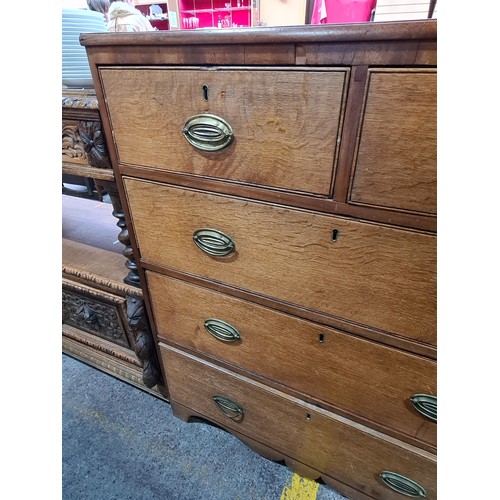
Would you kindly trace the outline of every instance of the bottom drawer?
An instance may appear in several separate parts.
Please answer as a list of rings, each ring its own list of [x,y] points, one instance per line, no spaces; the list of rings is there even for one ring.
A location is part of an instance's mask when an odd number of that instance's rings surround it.
[[[218,367],[164,344],[160,344],[162,358],[168,383],[171,400],[190,408],[208,419],[253,439],[375,498],[396,499],[403,495],[430,498],[436,498],[436,457],[430,454],[342,417],[299,400],[259,383]]]

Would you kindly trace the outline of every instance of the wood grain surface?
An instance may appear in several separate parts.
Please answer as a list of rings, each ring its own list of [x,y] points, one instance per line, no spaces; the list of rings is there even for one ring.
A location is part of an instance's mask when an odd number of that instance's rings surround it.
[[[436,214],[437,194],[437,74],[435,70],[416,70],[393,69],[389,70],[370,70],[363,117],[359,135],[358,151],[355,161],[350,197],[350,201],[356,203]]]
[[[434,344],[436,340],[436,237],[429,235],[358,222],[342,218],[227,197],[126,178],[125,183],[130,208],[142,259],[274,297],[425,343]],[[218,258],[205,254],[193,242],[193,233],[200,228],[214,228],[234,239],[236,251],[227,257]],[[332,241],[333,231],[337,231],[336,241]]]
[[[375,498],[400,499],[401,495],[387,488],[377,477],[382,470],[394,471],[414,480],[425,489],[429,500],[436,498],[436,469],[435,456],[396,440],[391,439],[346,419],[275,391],[259,383],[236,375],[161,343],[161,353],[169,383],[169,393],[172,400],[197,411],[212,421],[218,422],[294,458],[310,467],[346,483]],[[225,416],[217,407],[212,399],[214,395],[223,395],[238,404],[243,410],[242,418],[232,419]]]
[[[158,337],[216,357],[229,363],[285,385],[326,403],[377,423],[389,431],[394,430],[436,448],[436,424],[419,415],[411,406],[408,399],[412,394],[423,393],[437,395],[436,362],[353,336],[220,293],[151,272],[146,272],[152,302]],[[237,328],[241,339],[233,343],[223,342],[210,335],[204,327],[205,320],[214,318],[221,320]]]
[[[197,415],[226,428],[263,455],[281,461],[305,476],[319,477],[351,498],[401,499],[401,495],[385,486],[378,475],[383,469],[401,474],[424,486],[427,498],[436,498],[436,425],[415,412],[408,400],[413,393],[436,394],[436,104],[437,22],[423,21],[291,27],[125,34],[81,34],[81,42],[86,48],[113,165],[141,281],[148,286],[145,301],[163,358],[162,363],[174,410],[184,419]],[[214,153],[197,150],[182,137],[185,120],[199,113],[216,114],[230,123],[235,135],[230,147]],[[233,240],[236,249],[226,257],[210,256],[195,245],[192,234],[202,227],[221,231]],[[208,334],[203,324],[210,317],[232,324],[241,336],[238,342],[226,345]],[[235,420],[223,415],[211,399],[217,394],[228,397],[243,407],[243,417]]]
[[[196,69],[168,68],[103,68],[100,72],[105,91],[105,98],[120,163],[151,167],[156,169],[187,173],[326,195],[330,192],[344,101],[344,87],[348,70],[331,68],[314,70],[238,68],[201,67]],[[211,113],[229,122],[234,132],[234,141],[222,151],[202,151],[189,144],[182,134],[183,125],[191,116]]]

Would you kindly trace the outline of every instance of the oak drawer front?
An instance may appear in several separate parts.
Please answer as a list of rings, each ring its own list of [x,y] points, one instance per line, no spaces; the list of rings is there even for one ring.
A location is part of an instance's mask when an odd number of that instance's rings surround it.
[[[348,69],[280,70],[225,68],[143,68],[101,68],[100,72],[107,106],[120,162],[163,170],[206,176],[286,189],[328,195],[332,179],[344,99],[344,88]],[[230,127],[234,135],[232,142],[221,150],[207,151],[189,143],[183,135],[183,129],[191,117],[208,114],[222,118]],[[189,122],[189,129],[208,135],[213,124],[209,117]]]
[[[125,184],[135,230],[142,259],[235,286],[365,325],[431,344],[435,343],[436,261],[436,242],[434,236],[352,221],[342,218],[177,188],[171,186],[125,178]],[[236,247],[226,257],[215,257],[204,252],[194,243],[193,234],[203,228],[214,228],[230,238]]]
[[[263,385],[196,359],[173,348],[160,344],[171,399],[200,413],[209,419],[258,441],[317,470],[378,498],[400,499],[401,495],[394,492],[383,484],[379,478],[379,473],[387,470],[411,479],[424,488],[428,498],[435,498],[436,469],[435,456],[386,437],[334,414],[307,404],[266,387]]]
[[[433,70],[380,70],[369,70],[368,82],[355,162],[349,201],[352,203],[389,208],[432,215],[436,215],[437,180],[437,72]]]
[[[409,400],[412,395],[426,393],[436,394],[436,367],[435,362],[345,334],[338,331],[217,292],[151,272],[146,272],[158,336],[217,357],[242,368],[276,381],[311,396],[432,445],[436,446],[436,424],[416,411]]]

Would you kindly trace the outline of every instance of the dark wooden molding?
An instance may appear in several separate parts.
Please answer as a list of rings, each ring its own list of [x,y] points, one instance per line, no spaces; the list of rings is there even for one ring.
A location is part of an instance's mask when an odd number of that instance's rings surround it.
[[[173,45],[224,44],[237,42],[241,44],[263,44],[318,42],[353,42],[403,40],[423,40],[436,38],[437,27],[435,19],[434,20],[410,21],[367,23],[334,24],[309,26],[277,27],[266,27],[218,30],[214,29],[200,30],[195,33],[184,31],[143,32],[130,34],[122,33],[101,33],[97,34],[81,33],[80,38],[81,45],[88,47],[122,45],[138,46]]]
[[[433,17],[435,8],[437,3],[437,0],[431,0],[429,5],[428,16],[427,16],[429,19]]]

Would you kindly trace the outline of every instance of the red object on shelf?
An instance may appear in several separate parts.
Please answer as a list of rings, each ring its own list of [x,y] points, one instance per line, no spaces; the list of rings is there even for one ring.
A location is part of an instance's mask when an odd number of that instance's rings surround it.
[[[370,21],[372,12],[376,5],[376,0],[315,0],[313,13],[311,19],[311,24],[326,24],[363,22]]]

